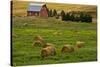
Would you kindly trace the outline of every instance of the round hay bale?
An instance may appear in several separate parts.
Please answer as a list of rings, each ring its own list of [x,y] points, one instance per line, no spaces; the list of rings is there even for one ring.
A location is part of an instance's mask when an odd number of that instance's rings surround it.
[[[43,46],[45,43],[44,39],[40,36],[38,35],[39,36],[35,36],[34,40],[34,44],[32,45],[37,46]]]
[[[51,55],[55,55],[56,53],[56,47],[55,49],[54,44],[50,43],[44,43],[46,44],[42,47],[44,48],[49,47],[50,50],[52,50],[52,52],[53,54]],[[51,49],[50,49],[50,48],[51,48]]]
[[[73,52],[74,51],[74,47],[68,44],[66,46],[65,44],[61,50],[62,53]]]
[[[37,36],[35,36],[34,40],[38,40],[43,41],[45,40],[39,35]]]
[[[43,43],[39,40],[36,41],[35,40],[33,46],[43,46]]]
[[[43,58],[48,57],[51,53],[50,49],[49,51],[48,48],[42,48],[41,53],[41,57]]]
[[[49,43],[45,43],[43,47],[44,48],[50,46],[54,47],[53,46],[53,44]]]
[[[48,47],[42,48],[41,53],[41,57],[44,58],[49,57],[47,56],[52,56],[56,55],[56,51],[54,47],[50,46],[46,46]]]
[[[39,35],[37,36],[35,36],[34,40],[36,41],[40,41],[44,43],[45,43],[45,40]]]
[[[80,41],[77,41],[76,43],[76,47],[79,48],[85,47],[84,46],[84,42]]]

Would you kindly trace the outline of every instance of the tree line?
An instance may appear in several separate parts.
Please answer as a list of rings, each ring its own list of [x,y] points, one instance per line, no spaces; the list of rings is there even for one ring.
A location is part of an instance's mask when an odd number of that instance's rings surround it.
[[[55,9],[53,10],[49,9],[51,10],[48,10],[48,16],[51,17],[56,17],[58,20],[61,15],[62,22],[63,21],[70,21],[83,22],[88,22],[86,23],[92,22],[92,17],[89,13],[85,12],[78,12],[80,11],[74,12],[76,11],[68,12],[64,12],[64,10],[63,10],[58,14],[56,10]]]

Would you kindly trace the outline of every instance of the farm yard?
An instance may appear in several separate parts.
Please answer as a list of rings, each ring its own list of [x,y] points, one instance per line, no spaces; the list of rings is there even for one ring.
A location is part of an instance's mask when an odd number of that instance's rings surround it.
[[[64,21],[56,19],[53,17],[39,17],[29,16],[25,16],[25,7],[28,3],[24,2],[26,3],[22,3],[22,5],[19,3],[14,3],[14,5],[21,5],[19,6],[13,6],[12,26],[12,62],[13,66],[31,65],[49,64],[64,63],[82,62],[95,61],[97,60],[97,30],[97,23],[88,23],[82,22],[84,23],[78,22],[76,22]],[[51,56],[45,59],[41,58],[41,51],[42,47],[34,46],[33,47],[34,41],[34,37],[38,35],[39,35],[48,43],[53,43],[56,49],[56,54],[55,56]],[[61,51],[62,47],[66,44],[69,44],[75,47],[75,51],[68,53],[61,53]],[[84,46],[81,48],[76,48],[76,46],[75,46],[77,41],[82,41],[84,42]],[[96,15],[95,17],[94,13],[96,14],[94,10],[95,8],[93,6],[93,15],[96,19]],[[56,8],[58,9],[57,6]],[[66,8],[61,8],[64,9]],[[50,8],[52,8],[51,6]],[[82,10],[81,8],[80,10]],[[91,9],[92,11],[92,8]],[[19,16],[20,15],[22,16]]]

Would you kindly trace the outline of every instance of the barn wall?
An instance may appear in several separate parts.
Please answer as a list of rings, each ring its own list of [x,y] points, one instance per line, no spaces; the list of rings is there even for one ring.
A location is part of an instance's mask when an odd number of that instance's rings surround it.
[[[27,12],[27,16],[39,16],[39,12],[35,12],[29,11]]]
[[[40,16],[44,17],[48,17],[48,14],[47,9],[44,5],[41,9],[40,14]]]

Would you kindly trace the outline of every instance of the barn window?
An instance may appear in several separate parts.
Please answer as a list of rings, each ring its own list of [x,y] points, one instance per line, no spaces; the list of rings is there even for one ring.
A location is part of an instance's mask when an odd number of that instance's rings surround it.
[[[35,13],[35,16],[38,16],[38,13]]]

